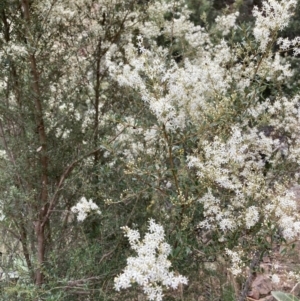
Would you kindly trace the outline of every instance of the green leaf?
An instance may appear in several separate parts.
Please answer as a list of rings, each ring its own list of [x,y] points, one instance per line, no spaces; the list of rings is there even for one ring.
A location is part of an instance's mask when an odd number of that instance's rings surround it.
[[[271,293],[276,300],[281,301],[300,301],[300,300],[293,295],[278,291],[272,291]]]

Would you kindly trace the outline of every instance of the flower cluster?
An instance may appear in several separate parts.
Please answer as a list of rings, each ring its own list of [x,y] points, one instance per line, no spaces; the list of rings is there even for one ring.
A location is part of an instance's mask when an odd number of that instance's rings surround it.
[[[236,20],[239,15],[239,12],[235,12],[235,13],[227,15],[228,16],[218,16],[216,19],[217,29],[221,31],[224,36],[228,34],[232,28],[236,28]]]
[[[236,276],[242,273],[244,266],[245,266],[242,259],[240,258],[243,256],[243,252],[241,251],[234,251],[227,249],[226,248],[226,253],[230,258],[230,260],[232,264],[231,269],[230,269],[233,275]]]
[[[258,7],[254,7],[253,14],[256,18],[256,24],[253,32],[256,39],[260,45],[260,49],[263,53],[265,51],[269,42],[272,41],[274,32],[281,30],[288,25],[289,20],[292,14],[291,10],[296,6],[297,2],[296,0],[280,1],[272,0],[263,1],[261,11]]]
[[[294,56],[296,56],[300,54],[300,37],[298,36],[291,40],[290,40],[287,38],[282,38],[280,37],[277,41],[278,46],[279,44],[280,49],[285,50],[283,51],[291,50],[292,48]]]
[[[94,212],[100,215],[101,213],[98,206],[90,199],[89,201],[84,197],[82,197],[75,207],[74,205],[71,209],[72,212],[78,215],[77,216],[78,221],[84,221],[90,212]]]
[[[163,227],[155,222],[154,220],[150,219],[149,222],[148,231],[142,241],[140,241],[140,234],[137,230],[133,230],[127,227],[123,227],[125,234],[128,239],[132,249],[136,251],[138,256],[136,257],[129,257],[127,260],[127,265],[122,274],[115,278],[115,289],[117,290],[129,288],[134,283],[136,283],[142,287],[144,292],[148,297],[148,299],[158,301],[162,300],[163,294],[163,288],[176,288],[181,284],[187,284],[188,280],[185,276],[177,275],[169,270],[171,263],[167,258],[171,252],[171,248],[169,244],[165,242],[165,236]]]

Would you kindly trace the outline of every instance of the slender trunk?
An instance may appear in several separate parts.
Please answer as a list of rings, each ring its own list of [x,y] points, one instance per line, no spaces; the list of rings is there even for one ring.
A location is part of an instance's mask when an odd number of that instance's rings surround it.
[[[39,286],[43,284],[44,280],[44,276],[42,268],[43,268],[43,264],[45,259],[45,237],[44,228],[41,224],[41,221],[37,221],[35,225],[35,227],[37,238],[37,245],[38,243],[37,250],[37,255],[38,265],[39,265],[36,271],[35,278],[35,284]]]
[[[48,210],[48,168],[47,143],[47,138],[44,124],[43,115],[41,95],[39,84],[40,80],[36,59],[34,53],[29,53],[29,59],[32,77],[32,87],[34,94],[35,110],[35,114],[37,130],[39,136],[39,140],[41,148],[40,156],[41,176],[41,192],[40,196],[41,206],[42,206],[38,213],[38,219],[35,223],[35,231],[37,239],[37,254],[38,266],[35,277],[35,282],[38,286],[42,285],[44,281],[44,277],[42,269],[45,258],[45,227],[44,218]],[[27,36],[30,37],[30,20],[29,5],[28,0],[22,0],[22,6],[26,23]],[[33,45],[33,40],[29,42]]]
[[[23,252],[26,262],[28,269],[29,269],[31,278],[34,279],[32,263],[31,262],[30,255],[27,242],[27,233],[24,225],[22,221],[20,225],[19,224],[20,232],[20,238],[22,246]]]

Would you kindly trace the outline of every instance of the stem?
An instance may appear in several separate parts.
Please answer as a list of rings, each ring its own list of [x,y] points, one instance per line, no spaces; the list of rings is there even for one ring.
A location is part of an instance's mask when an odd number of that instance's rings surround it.
[[[26,262],[28,269],[29,269],[31,278],[34,279],[33,269],[32,264],[30,258],[30,254],[28,249],[27,240],[27,235],[25,227],[22,221],[20,226],[19,224],[20,232],[20,239],[22,246],[23,252]]]
[[[181,192],[180,189],[177,175],[177,171],[175,168],[173,160],[172,147],[172,145],[168,135],[166,131],[165,126],[163,126],[163,133],[168,146],[168,154],[171,168],[173,177],[174,179],[177,192],[177,193],[179,196]],[[184,211],[186,206],[183,204],[181,204],[181,209],[179,215],[180,215],[179,224],[179,225],[182,223]],[[177,245],[177,241],[175,244],[175,249]]]
[[[96,57],[96,76],[95,93],[95,114],[94,133],[94,147],[97,147],[99,130],[99,110],[100,90],[100,84],[101,80],[100,75],[100,70],[101,52],[101,38],[97,46]],[[99,160],[99,152],[94,153],[94,162],[96,166]]]
[[[249,268],[249,272],[248,276],[241,293],[239,298],[238,301],[245,301],[246,298],[249,291],[250,286],[252,282],[253,276],[253,272],[254,270],[257,266],[259,262],[260,256],[260,255],[259,251],[256,251],[254,255]]]
[[[167,133],[164,124],[163,127],[163,131],[164,137],[167,143],[168,149],[168,155],[171,168],[172,174],[174,179],[177,192],[179,195],[180,191],[176,170],[174,166],[172,151],[172,146],[169,137]]]
[[[29,53],[29,60],[31,69],[32,79],[33,77],[32,87],[34,94],[35,112],[36,124],[39,137],[39,141],[42,148],[40,155],[41,175],[41,204],[42,206],[38,214],[38,219],[35,223],[35,230],[37,238],[37,248],[38,268],[36,272],[36,285],[41,286],[44,281],[44,276],[42,271],[42,267],[45,259],[45,224],[46,223],[42,222],[47,212],[48,202],[48,167],[47,144],[47,138],[44,125],[43,114],[41,99],[41,93],[39,85],[40,79],[36,59],[34,53]],[[29,4],[28,0],[22,0],[22,6],[24,14],[25,23],[27,34],[28,39],[30,39],[30,21]],[[32,44],[33,40],[29,42]]]

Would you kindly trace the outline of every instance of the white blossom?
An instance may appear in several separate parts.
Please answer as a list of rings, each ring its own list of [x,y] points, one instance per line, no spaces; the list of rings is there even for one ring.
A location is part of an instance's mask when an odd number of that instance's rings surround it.
[[[72,212],[76,214],[77,214],[77,220],[80,221],[84,221],[90,212],[94,212],[100,215],[101,213],[98,206],[90,199],[89,201],[84,197],[82,197],[78,203],[74,206],[71,209]]]
[[[280,1],[274,0],[267,0],[262,2],[262,10],[258,9],[258,7],[254,7],[253,12],[253,16],[256,17],[255,26],[253,32],[256,39],[260,44],[260,50],[264,52],[269,42],[272,40],[274,31],[281,30],[288,25],[289,20],[292,14],[291,10],[295,8],[297,1],[295,0]]]
[[[271,278],[271,281],[275,284],[279,284],[280,282],[280,278],[277,274],[273,274]]]
[[[244,264],[241,258],[243,256],[243,252],[241,251],[234,251],[226,248],[225,251],[226,253],[229,257],[231,261],[232,265],[230,269],[230,270],[234,276],[236,276],[242,273],[244,266]]]
[[[215,21],[216,21],[216,23],[217,29],[221,31],[224,36],[228,34],[229,33],[231,28],[236,28],[236,23],[235,25],[236,20],[239,15],[239,12],[234,12],[236,13],[229,14],[225,16],[218,16]]]
[[[170,271],[171,263],[167,258],[171,252],[171,248],[169,244],[165,242],[165,236],[163,227],[155,222],[154,220],[150,219],[149,222],[148,231],[142,241],[139,240],[140,236],[139,232],[137,230],[133,230],[127,227],[123,227],[126,237],[128,237],[131,248],[137,252],[137,257],[129,257],[127,260],[127,265],[122,274],[115,278],[115,289],[117,290],[129,288],[132,283],[136,283],[142,287],[149,300],[161,301],[163,297],[163,288],[177,288],[179,284],[187,284],[187,278],[183,276]]]

